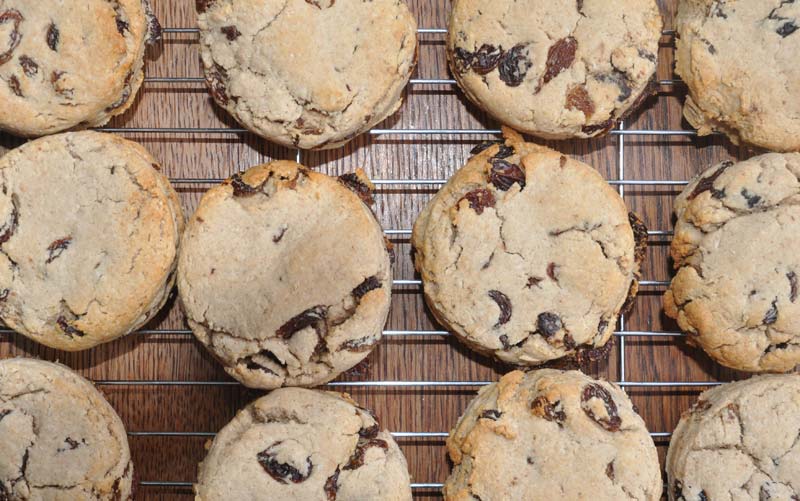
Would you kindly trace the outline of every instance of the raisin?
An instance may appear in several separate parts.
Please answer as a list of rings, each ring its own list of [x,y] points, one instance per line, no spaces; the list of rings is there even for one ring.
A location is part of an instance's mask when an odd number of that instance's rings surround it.
[[[494,186],[503,191],[507,191],[516,183],[520,184],[520,189],[524,188],[526,183],[525,174],[519,165],[513,164],[501,159],[491,159],[492,166],[490,171],[489,180]]]
[[[613,337],[606,344],[598,348],[587,346],[578,350],[574,357],[577,364],[582,366],[591,362],[595,362],[606,359],[614,346]]]
[[[162,37],[162,27],[154,13],[150,4],[149,0],[143,0],[143,3],[147,20],[148,30],[148,34],[147,45],[152,45],[158,43]]]
[[[306,458],[306,473],[301,472],[298,468],[288,463],[280,463],[277,459],[277,453],[271,450],[283,442],[280,441],[275,443],[263,451],[257,454],[256,459],[262,467],[273,479],[282,484],[286,484],[290,481],[295,484],[303,482],[308,479],[314,469],[310,457]]]
[[[720,190],[714,189],[713,185],[716,179],[724,173],[726,169],[733,165],[733,162],[729,161],[725,161],[711,174],[699,180],[696,186],[686,199],[691,200],[706,191],[712,190],[712,196],[715,192],[719,194]]]
[[[1,291],[0,292],[0,302],[4,302],[7,300],[10,293],[10,289],[6,288]]]
[[[9,76],[8,84],[11,90],[15,95],[19,97],[23,97],[23,94],[21,90],[20,83],[18,79],[15,75]]]
[[[504,143],[504,140],[493,140],[489,141],[486,141],[479,144],[470,150],[470,154],[476,155],[486,150],[495,145]]]
[[[343,184],[356,194],[365,203],[371,206],[374,202],[372,194],[372,189],[362,181],[356,173],[346,173],[338,177],[339,182]]]
[[[727,14],[723,12],[722,7],[726,0],[715,0],[713,4],[709,10],[709,16],[713,16],[725,19],[727,19]]]
[[[570,37],[559,40],[549,48],[548,53],[545,72],[540,86],[549,82],[558,75],[573,64],[577,48],[577,42],[575,38]]]
[[[53,23],[51,23],[48,28],[46,35],[46,39],[48,47],[53,51],[57,51],[58,46],[60,38],[60,32],[57,26]]]
[[[335,501],[336,499],[338,488],[338,478],[340,474],[340,469],[337,465],[335,472],[329,477],[327,479],[324,486],[324,491],[327,497],[327,501]]]
[[[608,431],[615,432],[619,430],[622,423],[618,413],[617,406],[608,390],[596,383],[591,383],[585,387],[581,396],[581,406],[586,415]],[[594,410],[587,404],[594,398],[600,399],[603,403],[606,409],[607,416],[599,416],[595,415]]]
[[[132,91],[131,86],[131,80],[133,76],[133,72],[129,72],[125,79],[121,95],[115,102],[108,106],[105,110],[106,112],[110,112],[119,108],[123,106],[128,100],[130,96]]]
[[[17,209],[17,205],[14,198],[12,196],[12,209],[9,220],[3,224],[0,228],[0,246],[6,242],[12,237],[16,230],[18,225],[19,218],[19,214]]]
[[[205,79],[210,92],[215,100],[223,106],[227,105],[230,99],[227,93],[227,86],[226,82],[228,78],[228,74],[225,68],[216,63],[213,69],[206,72]]]
[[[456,47],[454,51],[454,57],[456,65],[456,69],[458,73],[462,74],[469,70],[471,67],[475,58],[475,54],[465,49],[460,47]]]
[[[551,312],[545,312],[538,315],[537,320],[537,331],[547,338],[551,337],[561,330],[562,326],[562,322],[559,316]]]
[[[698,500],[701,501],[708,501],[708,497],[704,490],[701,490],[698,495]]]
[[[9,9],[0,14],[0,25],[10,22],[13,22],[13,27],[9,37],[9,44],[8,49],[4,52],[0,53],[0,65],[4,64],[10,60],[14,51],[17,47],[22,39],[22,35],[19,31],[19,27],[24,18],[18,10],[14,9]]]
[[[673,487],[673,495],[676,501],[687,501],[683,493],[683,483],[679,480],[675,480]]]
[[[278,233],[277,233],[272,237],[272,241],[277,244],[281,241],[287,230],[287,227],[284,226],[279,229]]]
[[[129,31],[129,24],[121,18],[119,14],[118,14],[115,19],[118,32],[123,36],[125,31]]]
[[[496,159],[506,159],[514,154],[514,148],[506,145],[502,143],[499,148],[497,153],[491,158]]]
[[[216,0],[195,0],[196,11],[199,13],[204,13],[211,7],[212,7]]]
[[[59,316],[56,322],[59,327],[68,337],[72,338],[76,336],[79,337],[84,337],[86,334],[68,323],[64,316]]]
[[[376,438],[365,440],[360,439],[353,454],[346,465],[344,466],[344,470],[354,470],[362,466],[363,467],[366,450],[371,447],[379,447],[385,450],[388,450],[388,443],[384,440]]]
[[[495,47],[489,44],[484,44],[474,53],[471,67],[474,72],[480,75],[484,75],[489,73],[497,67],[504,53],[501,47]]]
[[[458,206],[462,200],[467,200],[469,203],[469,207],[475,211],[478,215],[482,214],[485,208],[495,206],[496,200],[492,192],[487,189],[480,188],[466,193],[459,201]]]
[[[80,445],[80,443],[70,437],[65,438],[65,442],[69,447],[70,450],[74,450],[78,448]]]
[[[523,82],[532,64],[529,58],[525,44],[517,44],[504,54],[499,64],[499,78],[510,87],[517,87]]]
[[[558,282],[557,274],[556,273],[559,266],[552,262],[550,264],[549,262],[546,272],[547,276],[552,280],[556,282]]]
[[[26,76],[31,77],[35,76],[38,72],[38,64],[32,59],[25,55],[19,57],[20,66],[21,65]]]
[[[72,96],[73,92],[73,89],[65,87],[61,81],[61,77],[67,73],[64,71],[55,70],[51,72],[50,81],[52,85],[55,92],[59,94],[68,98]]]
[[[485,419],[493,420],[495,421],[501,417],[502,416],[502,412],[498,410],[494,409],[487,409],[489,410],[485,410],[480,414],[480,418]]]
[[[508,350],[511,348],[511,344],[509,343],[508,336],[504,334],[499,336],[499,339],[504,350]]]
[[[322,3],[321,5],[320,0],[305,0],[306,2],[307,3],[316,7],[321,10],[321,9],[326,8],[332,7],[335,3],[336,0],[330,0],[330,2],[326,4]]]
[[[608,463],[605,472],[606,476],[613,482],[615,479],[615,473],[613,461]]]
[[[657,56],[653,53],[642,48],[639,48],[637,52],[639,56],[650,61],[655,63],[657,59]]]
[[[761,486],[759,493],[759,501],[770,501],[771,499],[771,494],[770,494],[768,489],[767,484],[765,484]]]
[[[648,230],[643,221],[639,218],[637,214],[633,212],[629,212],[628,215],[629,222],[632,228],[635,243],[634,256],[637,263],[641,264],[645,259],[648,237]]]
[[[249,370],[259,370],[272,375],[277,375],[273,370],[258,363],[253,360],[252,357],[247,357],[243,359],[242,358],[241,362],[245,362],[245,367]]]
[[[527,283],[526,284],[526,288],[531,288],[535,286],[539,287],[539,283],[543,281],[545,279],[538,277],[528,277]]]
[[[566,414],[562,409],[558,409],[560,406],[560,401],[550,402],[545,396],[538,396],[531,402],[531,409],[534,415],[549,421],[555,422],[561,425],[566,419]]]
[[[762,321],[763,325],[771,325],[775,323],[778,319],[778,315],[777,298],[771,303],[770,309],[766,313]]]
[[[379,432],[379,425],[376,423],[371,426],[365,428],[361,428],[358,433],[361,438],[369,439],[376,438]]]
[[[589,124],[582,126],[581,131],[585,134],[589,135],[593,135],[599,132],[600,135],[604,134],[611,130],[614,126],[615,122],[613,118],[609,118],[608,120],[595,124]]]
[[[740,192],[742,196],[746,201],[749,208],[754,208],[762,199],[762,197],[758,195],[749,192],[746,188],[742,188],[741,192]]]
[[[229,26],[225,26],[220,28],[220,30],[226,37],[229,41],[234,41],[241,36],[241,33],[235,26],[231,25]]]
[[[249,197],[254,195],[260,192],[260,189],[258,187],[254,187],[246,183],[242,178],[240,173],[237,173],[230,177],[230,184],[233,189],[233,193],[232,193],[234,197]]]
[[[71,243],[72,237],[66,237],[53,241],[47,248],[48,252],[48,256],[45,262],[46,264],[50,263],[60,256],[68,247]]]
[[[370,291],[381,288],[382,286],[377,276],[372,276],[367,278],[361,283],[353,289],[351,293],[353,297],[357,300],[359,300]]]
[[[595,106],[584,85],[578,84],[569,88],[566,98],[566,109],[576,109],[582,112],[587,119],[591,117],[595,110]]]
[[[497,327],[506,323],[509,321],[512,315],[512,306],[508,297],[502,292],[495,290],[490,290],[488,293],[489,297],[497,304],[500,310],[500,314],[498,320],[494,326]]]
[[[783,38],[785,38],[792,34],[798,30],[798,26],[792,21],[788,21],[780,26],[775,32]]]
[[[793,271],[786,274],[786,276],[790,283],[790,300],[793,304],[796,300],[798,295],[798,279],[796,273]]]
[[[308,327],[313,327],[319,332],[320,324],[324,322],[327,316],[327,307],[319,305],[308,309],[292,318],[284,324],[276,331],[276,335],[281,338],[285,339],[289,338],[297,332]]]
[[[2,421],[5,417],[13,412],[13,411],[9,409],[5,409],[5,410],[0,411],[0,421]]]

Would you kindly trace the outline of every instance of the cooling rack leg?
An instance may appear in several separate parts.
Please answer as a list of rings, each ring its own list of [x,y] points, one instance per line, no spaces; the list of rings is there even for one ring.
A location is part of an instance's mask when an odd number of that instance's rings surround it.
[[[619,337],[619,378],[620,382],[626,382],[626,364],[625,347],[626,341],[624,336]],[[617,137],[618,143],[618,178],[621,182],[625,180],[624,159],[624,145],[625,135],[620,133]],[[619,321],[621,331],[625,331],[625,315],[622,314]],[[623,183],[618,186],[620,196],[624,199],[625,189]],[[624,130],[624,121],[619,122],[619,130]]]

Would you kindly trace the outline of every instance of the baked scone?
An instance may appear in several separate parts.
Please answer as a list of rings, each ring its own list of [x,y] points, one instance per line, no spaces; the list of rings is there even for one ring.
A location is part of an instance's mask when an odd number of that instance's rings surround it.
[[[800,247],[800,154],[770,153],[737,163],[726,161],[708,169],[691,181],[675,202],[676,224],[671,253],[677,272],[664,298],[665,311],[687,334],[688,341],[703,348],[717,362],[737,370],[780,372],[791,371],[800,361],[800,255],[797,251]]]
[[[57,349],[72,351],[86,349],[122,336],[143,325],[163,306],[173,286],[179,240],[183,227],[183,215],[177,195],[151,155],[139,144],[108,134],[85,131],[48,136],[27,143],[0,158],[0,318],[12,329],[38,342]]]
[[[701,136],[717,131],[723,132],[736,144],[747,143],[775,151],[800,151],[800,70],[795,62],[800,49],[800,33],[796,33],[800,17],[800,2],[776,0],[749,1],[681,0],[676,19],[676,72],[689,87],[683,115]]]
[[[661,36],[662,22],[656,0],[454,0],[448,29],[447,54],[452,74],[469,99],[496,119],[518,130],[548,139],[585,138],[605,134],[621,119],[653,93],[659,40]]]
[[[0,500],[132,500],[133,467],[125,429],[116,412],[91,383],[63,365],[38,360],[17,358],[0,360]]]
[[[325,149],[338,147],[382,121],[398,109],[402,100],[401,94],[416,65],[417,52],[416,23],[403,0],[216,0],[197,0],[197,8],[202,60],[209,89],[214,100],[244,126],[259,135],[281,145],[306,149]]]
[[[683,415],[672,436],[667,457],[668,491],[670,501],[749,500],[772,501],[794,501],[800,498],[800,383],[800,374],[755,376],[748,380],[726,384],[704,392],[691,410]]]
[[[447,440],[447,448],[454,467],[444,487],[445,500],[505,500],[550,501],[554,499],[577,500],[616,501],[620,499],[660,500],[662,490],[662,481],[656,448],[643,421],[624,392],[610,383],[593,379],[580,372],[545,369],[531,372],[514,371],[502,377],[500,381],[483,388],[468,407]]]
[[[638,288],[639,266],[644,257],[647,231],[633,214],[629,214],[621,197],[593,168],[546,147],[524,142],[518,134],[506,129],[506,140],[476,147],[476,155],[454,175],[424,209],[415,223],[412,236],[416,268],[422,275],[426,300],[437,319],[472,349],[512,364],[533,365],[570,355],[601,357],[624,305],[631,305]]]
[[[245,407],[217,435],[199,469],[198,481],[195,487],[196,501],[262,499],[267,493],[270,499],[289,501],[353,501],[357,500],[388,501],[411,500],[410,480],[405,458],[389,432],[382,429],[371,411],[358,406],[348,395],[300,388],[283,388],[274,391]]]
[[[144,55],[146,44],[160,39],[161,29],[149,6],[148,0],[82,0],[78,3],[50,0],[4,0],[0,5],[0,112],[0,129],[22,136],[31,137],[54,133],[73,128],[85,128],[103,125],[112,117],[122,113],[130,107],[143,80]]]
[[[198,339],[220,360],[227,372],[247,386],[268,389],[283,386],[312,386],[325,383],[363,360],[380,340],[391,302],[392,275],[390,257],[381,227],[371,211],[356,193],[369,200],[372,186],[361,172],[333,178],[288,161],[278,161],[248,169],[205,193],[182,239],[178,270],[178,287],[188,322]]]

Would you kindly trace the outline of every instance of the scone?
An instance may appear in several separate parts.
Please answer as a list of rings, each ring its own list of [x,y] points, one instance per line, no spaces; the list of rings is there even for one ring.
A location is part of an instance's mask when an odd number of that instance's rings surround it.
[[[81,0],[77,2],[46,0],[4,0],[0,5],[0,111],[0,129],[22,136],[31,137],[54,133],[73,128],[85,128],[103,125],[112,117],[122,113],[130,107],[143,80],[144,55],[146,44],[160,39],[161,29],[150,8],[148,0]]]
[[[773,153],[755,157],[739,163],[727,161],[710,168],[691,181],[675,202],[676,224],[671,253],[677,272],[664,298],[665,311],[688,335],[688,341],[702,348],[719,363],[738,370],[751,371],[788,372],[800,363],[800,304],[798,300],[800,272],[800,171],[800,154],[783,154]]]
[[[411,500],[410,481],[405,458],[389,432],[382,429],[371,411],[358,406],[348,395],[300,388],[282,388],[274,391],[250,404],[218,433],[199,469],[198,481],[195,487],[196,501],[208,501],[224,499],[272,499],[288,501],[353,501],[357,500],[388,501]]]
[[[745,381],[726,384],[704,392],[691,410],[683,415],[672,436],[666,462],[670,501],[747,500],[774,501],[794,501],[800,498],[800,394],[800,374],[757,376]]]
[[[183,217],[178,197],[151,155],[139,144],[108,134],[85,131],[48,136],[25,144],[0,158],[0,318],[12,329],[38,342],[57,349],[72,351],[86,349],[122,336],[143,325],[163,306],[173,286],[179,240],[183,225]]]
[[[116,412],[90,382],[62,365],[37,360],[17,358],[0,360],[0,500],[132,500],[133,467],[125,429]]]
[[[653,93],[662,20],[655,0],[454,0],[448,29],[447,54],[452,74],[469,99],[499,121],[516,129],[547,139],[585,138],[605,134],[620,120]]]
[[[524,142],[520,136],[506,129],[506,140],[476,147],[477,154],[453,176],[424,209],[415,223],[412,236],[416,268],[422,275],[426,300],[437,319],[472,349],[512,364],[532,365],[567,356],[597,358],[605,355],[602,349],[612,335],[620,312],[632,303],[638,287],[639,266],[644,257],[647,231],[633,214],[629,214],[621,197],[593,168],[543,146]]]
[[[556,499],[572,500],[615,501],[621,499],[660,500],[662,483],[656,448],[643,422],[625,393],[610,383],[593,379],[580,372],[544,369],[530,372],[513,371],[480,391],[459,420],[447,441],[447,448],[454,467],[444,487],[445,501],[467,500],[498,501],[503,500],[550,501]]]
[[[332,178],[285,160],[250,168],[205,193],[189,224],[182,242],[178,270],[178,287],[188,322],[198,339],[219,359],[228,373],[247,386],[268,389],[283,386],[313,386],[327,382],[364,359],[381,338],[391,299],[392,275],[390,257],[381,228],[370,209],[356,193],[369,200],[372,186],[361,173]]]
[[[800,70],[795,62],[800,49],[800,33],[796,33],[800,16],[800,2],[781,0],[743,1],[681,0],[676,20],[676,71],[689,88],[683,114],[702,136],[717,131],[724,132],[736,144],[747,143],[775,151],[800,151]]]
[[[403,0],[217,0],[197,0],[202,61],[209,90],[215,101],[244,126],[259,135],[281,145],[306,149],[325,149],[338,147],[382,121],[398,109],[402,101],[401,94],[415,67],[417,54],[416,23]]]

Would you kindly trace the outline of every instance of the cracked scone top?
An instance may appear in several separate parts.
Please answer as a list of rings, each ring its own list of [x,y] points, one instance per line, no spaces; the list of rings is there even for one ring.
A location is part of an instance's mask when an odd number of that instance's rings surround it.
[[[75,2],[35,0],[1,0],[0,5],[0,119],[0,129],[26,137],[45,135],[77,127],[82,128],[103,125],[113,116],[123,113],[131,104],[143,80],[145,43],[160,38],[160,28],[151,11],[147,0],[83,0]]]
[[[770,153],[737,163],[727,161],[710,168],[692,180],[675,202],[677,221],[671,251],[677,272],[664,298],[666,313],[677,320],[681,328],[688,333],[688,341],[701,347],[719,363],[738,370],[781,372],[791,371],[800,361],[800,256],[797,251],[800,247],[800,154]]]
[[[679,4],[676,26],[679,35],[676,39],[676,72],[686,84],[689,90],[684,109],[685,118],[702,136],[717,131],[725,132],[735,143],[748,143],[774,151],[800,151],[800,70],[795,60],[800,50],[800,3],[790,0],[734,1],[706,0],[683,0]]]
[[[654,78],[662,23],[656,0],[454,0],[450,19],[447,43],[447,53],[451,71],[469,99],[500,121],[518,130],[549,139],[584,138],[605,134],[628,112],[639,106],[652,92],[651,82]]]
[[[671,438],[666,464],[669,497],[670,501],[732,500],[795,501],[800,498],[800,374],[758,376],[742,381],[726,384],[704,392],[690,411],[684,413]]]
[[[566,356],[600,358],[626,301],[630,306],[638,287],[639,265],[644,256],[646,230],[626,208],[618,193],[593,168],[543,146],[528,143],[508,129],[506,142],[480,145],[475,151],[486,148],[468,161],[448,182],[424,209],[415,223],[412,237],[416,266],[422,276],[426,300],[437,318],[471,348],[512,364],[534,365]]]
[[[401,104],[401,94],[416,64],[417,45],[415,20],[402,0],[197,0],[202,59],[209,88],[214,100],[243,125],[260,136],[285,146],[312,149],[334,148],[344,144],[394,113]]]
[[[380,340],[391,301],[392,278],[390,257],[381,227],[370,210],[356,193],[369,201],[372,187],[361,173],[332,178],[289,161],[275,161],[233,176],[225,184],[207,191],[187,227],[179,259],[178,286],[188,322],[198,339],[220,360],[228,373],[249,387],[312,386],[327,382],[362,361]]]
[[[381,430],[378,422],[369,410],[359,407],[347,395],[299,388],[284,388],[276,390],[245,407],[216,436],[205,460],[201,463],[195,491],[197,501],[209,501],[222,499],[275,499],[290,501],[351,501],[362,500],[385,501],[411,501],[410,481],[405,458],[389,432]]]
[[[122,423],[115,411],[91,383],[62,365],[31,359],[15,358],[0,361],[0,500],[132,500],[132,486],[133,468],[126,433]]]
[[[611,501],[622,499],[653,501],[661,499],[662,481],[656,448],[643,421],[624,392],[610,383],[593,379],[580,372],[545,369],[531,372],[514,371],[502,377],[499,382],[484,387],[470,404],[447,439],[447,448],[454,467],[444,487],[446,501],[467,500],[497,501],[506,500],[549,501],[553,499]]]
[[[0,158],[0,318],[11,328],[38,342],[54,348],[71,351],[86,349],[122,336],[141,326],[163,306],[174,283],[178,243],[183,226],[183,214],[176,194],[152,157],[141,145],[109,134],[86,131],[47,136],[27,143]]]

